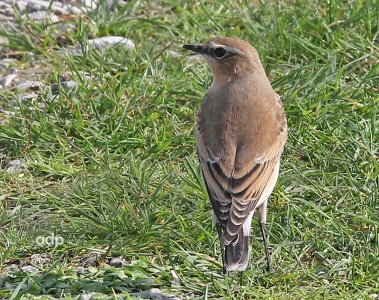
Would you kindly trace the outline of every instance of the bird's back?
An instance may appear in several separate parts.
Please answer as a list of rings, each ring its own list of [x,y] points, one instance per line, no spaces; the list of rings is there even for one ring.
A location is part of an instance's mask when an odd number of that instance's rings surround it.
[[[250,44],[237,38],[215,38],[201,45],[186,45],[185,48],[203,54],[207,59],[213,74],[213,82],[212,86],[204,98],[198,117],[196,129],[196,138],[199,161],[202,169],[205,183],[217,223],[223,255],[224,271],[244,270],[248,264],[249,252],[249,235],[252,216],[255,209],[260,206],[259,215],[262,234],[265,242],[264,227],[266,216],[267,200],[275,185],[278,176],[280,156],[287,137],[287,129],[286,120],[281,101],[270,85],[256,51]],[[269,261],[266,241],[265,248],[268,267]]]

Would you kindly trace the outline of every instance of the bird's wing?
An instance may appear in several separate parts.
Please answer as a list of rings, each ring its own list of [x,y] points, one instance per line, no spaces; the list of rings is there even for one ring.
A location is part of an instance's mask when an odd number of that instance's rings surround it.
[[[276,102],[277,107],[273,109],[275,115],[272,122],[263,128],[259,128],[259,135],[253,132],[250,140],[253,144],[251,148],[248,146],[240,146],[233,141],[226,138],[216,147],[217,143],[210,143],[204,137],[213,138],[218,134],[213,135],[208,132],[205,133],[201,130],[197,132],[197,139],[198,155],[208,193],[215,215],[222,226],[225,230],[225,241],[227,244],[233,242],[239,230],[252,210],[262,203],[266,199],[260,199],[267,186],[273,186],[270,181],[276,179],[275,169],[279,161],[282,150],[287,137],[287,131],[285,115],[279,98]]]

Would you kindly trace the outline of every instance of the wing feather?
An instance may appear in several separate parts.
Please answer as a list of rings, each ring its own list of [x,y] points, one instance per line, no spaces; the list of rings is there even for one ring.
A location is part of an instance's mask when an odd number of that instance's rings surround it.
[[[266,101],[278,106],[270,109],[276,114],[267,115],[268,111],[264,110],[258,117],[263,119],[257,123],[269,120],[264,128],[257,124],[253,129],[246,127],[238,128],[231,125],[229,118],[236,118],[232,115],[221,116],[219,112],[229,111],[226,107],[216,107],[217,102],[210,102],[205,98],[205,102],[207,114],[215,114],[219,115],[219,120],[215,117],[210,118],[204,115],[204,111],[200,110],[198,118],[198,126],[196,137],[198,152],[198,156],[202,169],[204,179],[215,216],[224,230],[224,241],[226,245],[238,242],[238,232],[252,211],[266,199],[261,199],[263,194],[267,195],[266,187],[273,187],[272,181],[277,179],[275,171],[280,159],[281,153],[287,138],[287,126],[284,111],[279,97],[275,94],[274,98]],[[240,144],[239,139],[241,131],[249,134],[241,139],[247,142]],[[235,122],[240,126],[247,126],[244,122]],[[247,107],[243,112],[250,111],[255,108]],[[213,119],[213,124],[208,120]],[[261,99],[264,104],[265,99]]]

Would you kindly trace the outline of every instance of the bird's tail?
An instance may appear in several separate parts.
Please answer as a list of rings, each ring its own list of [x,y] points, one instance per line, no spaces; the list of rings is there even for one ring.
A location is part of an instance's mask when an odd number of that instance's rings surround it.
[[[230,244],[224,245],[223,254],[223,259],[224,269],[227,271],[244,271],[248,264],[250,255],[249,246],[249,234],[244,234],[243,227],[241,227],[238,233],[235,238]]]

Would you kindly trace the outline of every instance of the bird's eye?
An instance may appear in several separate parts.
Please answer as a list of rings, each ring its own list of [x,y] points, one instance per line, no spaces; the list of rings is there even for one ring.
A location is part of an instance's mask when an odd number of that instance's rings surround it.
[[[220,48],[215,48],[214,51],[214,55],[217,59],[221,59],[222,58],[227,54],[227,52],[224,48],[218,47]]]

